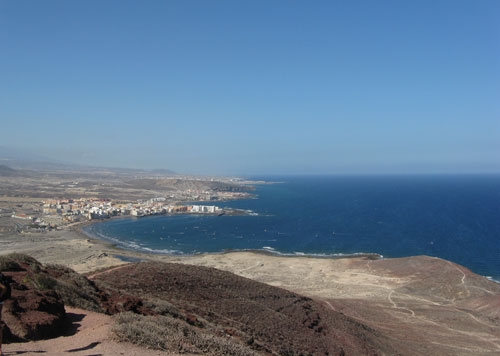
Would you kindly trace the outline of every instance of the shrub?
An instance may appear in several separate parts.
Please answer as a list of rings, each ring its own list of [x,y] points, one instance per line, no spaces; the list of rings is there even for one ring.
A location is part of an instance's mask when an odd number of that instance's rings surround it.
[[[7,258],[14,261],[18,263],[23,263],[31,266],[36,265],[41,265],[41,263],[39,262],[34,258],[28,255],[20,253],[11,253],[3,256],[1,257]]]
[[[4,255],[0,256],[0,272],[21,271],[24,269],[19,264],[26,264],[39,270],[41,265],[38,261],[31,257],[27,255],[18,253],[11,253]]]
[[[35,274],[31,280],[30,281],[32,286],[35,288],[39,290],[52,290],[57,285],[57,281],[49,276],[45,274]]]
[[[57,280],[54,289],[61,297],[66,305],[96,312],[105,312],[100,304],[100,300],[99,291],[93,282],[89,280],[85,277],[79,274],[70,268],[60,265],[51,264],[46,266],[47,272]]]
[[[115,324],[112,330],[118,340],[134,343],[144,347],[166,351],[185,353],[200,353],[205,355],[238,356],[256,356],[257,353],[243,345],[233,340],[212,335],[195,328],[180,320],[165,316],[144,316],[128,312],[119,314],[115,318]]]
[[[22,269],[18,263],[14,261],[9,259],[4,256],[0,256],[0,272],[11,272],[18,271],[22,270]]]
[[[166,301],[159,299],[151,299],[143,302],[144,306],[149,309],[153,310],[155,313],[166,316],[171,316],[175,318],[179,318],[182,317],[182,314],[177,307]]]

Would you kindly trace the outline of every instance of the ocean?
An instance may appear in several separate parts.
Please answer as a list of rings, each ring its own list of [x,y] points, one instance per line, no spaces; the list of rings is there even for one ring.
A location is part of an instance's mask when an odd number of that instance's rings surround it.
[[[439,257],[461,264],[479,274],[500,280],[500,175],[432,175],[402,176],[321,176],[251,177],[255,179],[280,183],[257,185],[255,193],[258,198],[217,203],[218,206],[252,210],[258,215],[232,216],[214,216],[180,215],[117,219],[87,226],[84,230],[89,235],[111,241],[124,248],[139,250],[144,252],[178,254],[218,253],[230,250],[263,250],[278,254],[293,255],[333,256],[367,253],[374,253],[389,257],[424,255]]]

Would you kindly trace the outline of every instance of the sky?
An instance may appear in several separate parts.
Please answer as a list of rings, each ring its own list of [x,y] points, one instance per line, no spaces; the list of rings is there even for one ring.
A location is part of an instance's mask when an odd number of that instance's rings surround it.
[[[101,166],[171,169],[180,173],[236,175],[275,174],[400,173],[471,173],[500,172],[500,0],[346,1],[188,1],[51,1],[0,0],[0,145],[29,151],[62,161]]]

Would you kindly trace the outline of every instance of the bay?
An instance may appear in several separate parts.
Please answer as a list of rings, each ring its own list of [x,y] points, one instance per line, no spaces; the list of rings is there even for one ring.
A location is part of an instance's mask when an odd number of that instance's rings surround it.
[[[319,176],[251,177],[257,179],[281,183],[257,185],[256,194],[258,198],[219,203],[219,206],[253,210],[258,216],[214,216],[182,215],[119,219],[91,225],[84,229],[87,234],[113,242],[122,247],[153,253],[185,254],[216,253],[232,250],[266,250],[277,254],[325,256],[375,253],[388,257],[427,255],[443,258],[463,265],[480,274],[500,280],[500,175],[434,175],[402,176]]]

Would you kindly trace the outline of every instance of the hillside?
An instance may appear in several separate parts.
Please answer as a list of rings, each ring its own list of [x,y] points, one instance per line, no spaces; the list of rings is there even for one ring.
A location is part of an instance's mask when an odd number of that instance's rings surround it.
[[[385,338],[373,330],[341,313],[332,310],[325,304],[289,291],[211,268],[168,263],[155,263],[151,262],[123,266],[96,276],[95,280],[113,290],[118,290],[148,299],[158,299],[167,301],[177,308],[195,316],[202,327],[211,326],[222,329],[226,335],[241,341],[254,350],[277,355],[365,355],[394,354],[395,350],[388,346]]]
[[[241,252],[222,255],[203,255],[177,260],[187,263],[215,267],[268,284],[274,285],[324,302],[333,309],[346,315],[386,336],[395,349],[404,355],[438,355],[442,356],[471,355],[498,355],[500,351],[500,284],[472,272],[465,267],[446,260],[427,256],[417,256],[374,260],[359,258],[326,259],[297,257],[280,258],[268,255]]]
[[[94,274],[87,278],[63,266],[42,264],[28,256],[16,254],[0,257],[0,269],[11,281],[13,297],[5,302],[3,318],[6,324],[5,334],[7,341],[22,341],[47,339],[67,334],[71,327],[71,316],[66,313],[64,306],[70,306],[119,316],[115,319],[114,334],[116,339],[166,351],[210,355],[239,355],[244,356],[261,355],[367,355],[394,354],[395,350],[386,343],[387,339],[365,325],[330,309],[327,305],[306,297],[229,273],[210,268],[168,263],[148,262],[131,264]]]
[[[106,325],[109,335],[82,328],[86,340],[93,340],[94,351],[114,350],[102,354],[119,356],[124,342],[159,350],[157,355],[239,355],[243,356],[274,355],[496,355],[500,349],[500,285],[473,273],[464,267],[445,260],[423,256],[394,259],[373,260],[359,258],[343,259],[284,258],[248,253],[235,253],[223,255],[205,255],[186,258],[173,258],[188,264],[156,262],[144,262],[120,265],[83,276],[62,265],[43,265],[26,255],[15,254],[0,256],[0,268],[13,282],[13,298],[5,302],[3,318],[7,325],[7,341],[22,341],[54,338],[54,343],[8,344],[6,350],[29,351],[39,347],[46,351],[62,349],[68,342],[58,337],[72,330],[78,339],[79,323],[73,320],[76,313],[86,320],[96,318]],[[90,310],[68,313],[68,307]],[[112,320],[97,315],[115,315]],[[217,266],[212,268],[201,264]]]

